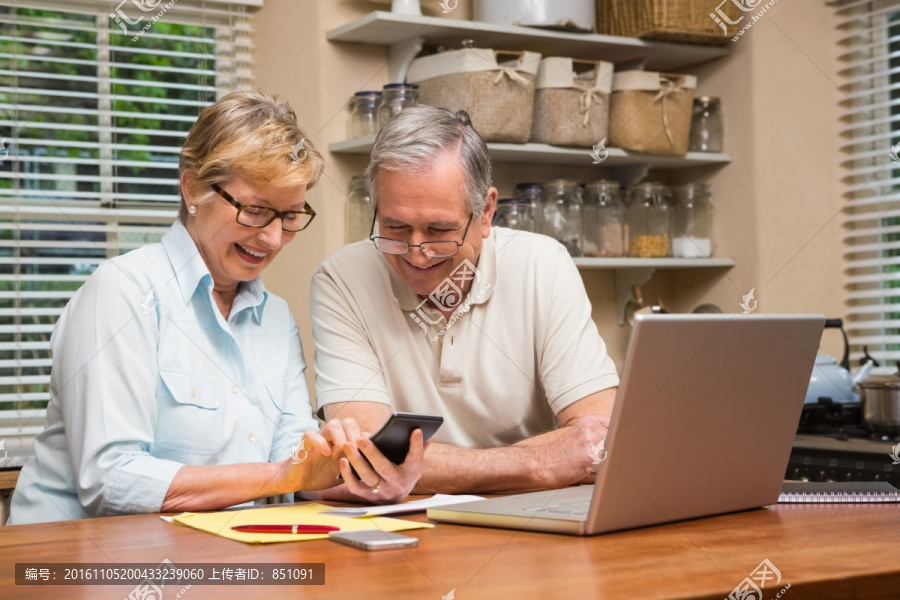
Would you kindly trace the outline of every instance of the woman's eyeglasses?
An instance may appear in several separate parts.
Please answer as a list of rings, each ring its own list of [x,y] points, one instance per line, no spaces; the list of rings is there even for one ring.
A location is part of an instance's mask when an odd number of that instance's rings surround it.
[[[288,211],[280,212],[268,207],[241,204],[232,196],[217,184],[211,184],[211,188],[215,191],[224,199],[237,209],[236,222],[242,225],[255,228],[266,228],[275,218],[280,218],[282,222],[282,230],[290,232],[299,232],[308,227],[316,213],[307,202],[302,211]]]

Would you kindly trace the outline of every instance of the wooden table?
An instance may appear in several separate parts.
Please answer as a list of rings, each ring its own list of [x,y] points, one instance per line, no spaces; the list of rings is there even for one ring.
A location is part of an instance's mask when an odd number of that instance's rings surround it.
[[[418,598],[438,600],[454,589],[457,600],[484,599],[614,598],[722,600],[766,558],[782,572],[781,584],[768,583],[763,598],[770,600],[788,584],[784,600],[848,598],[856,600],[900,598],[900,505],[859,504],[855,505],[785,505],[692,521],[587,538],[439,524],[436,528],[406,532],[421,539],[418,549],[364,552],[325,540],[257,546],[246,545],[161,521],[155,514],[0,528],[0,598],[58,598],[125,599],[134,586],[26,586],[13,584],[15,562],[137,563],[194,562],[325,563],[326,581],[324,586],[193,586],[182,594],[182,600],[206,598],[327,598],[368,600]],[[167,591],[164,600],[171,600],[179,590]],[[408,518],[425,521],[423,514]]]

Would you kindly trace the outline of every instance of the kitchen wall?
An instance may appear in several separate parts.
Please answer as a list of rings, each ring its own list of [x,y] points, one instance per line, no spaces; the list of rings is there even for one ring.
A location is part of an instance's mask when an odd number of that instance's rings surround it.
[[[736,42],[727,42],[733,55],[690,70],[700,78],[698,94],[721,96],[725,117],[726,149],[734,160],[729,166],[650,174],[667,182],[710,181],[714,195],[714,254],[734,258],[737,264],[733,269],[658,271],[644,288],[647,301],[659,299],[672,311],[685,312],[704,302],[715,302],[726,312],[740,312],[740,298],[754,287],[759,312],[820,312],[830,316],[842,316],[841,232],[838,140],[837,41],[833,11],[818,0],[780,0]],[[388,81],[386,49],[375,46],[328,43],[324,33],[382,6],[363,0],[266,0],[255,21],[257,85],[290,101],[312,140],[326,156],[326,174],[308,198],[319,214],[313,226],[296,237],[264,274],[267,287],[287,299],[300,326],[312,384],[313,347],[308,309],[309,280],[319,262],[342,246],[349,177],[365,170],[366,158],[327,154],[327,144],[346,138],[346,101],[355,91],[379,88]],[[630,330],[616,324],[612,271],[583,271],[583,278],[593,306],[593,316],[614,360],[620,368]],[[510,192],[515,182],[571,175],[575,171],[548,167],[496,165],[496,180],[502,196]],[[471,0],[461,0],[450,18],[471,18]],[[823,349],[833,354],[839,353],[836,334],[828,333]],[[434,16],[440,13],[437,0],[423,0],[423,9]],[[599,169],[593,178],[608,175]]]

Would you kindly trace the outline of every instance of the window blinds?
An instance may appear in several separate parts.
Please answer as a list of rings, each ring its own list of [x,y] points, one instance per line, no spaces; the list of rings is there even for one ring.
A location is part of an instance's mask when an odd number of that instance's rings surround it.
[[[175,219],[178,206],[178,155],[184,137],[200,111],[226,93],[251,87],[251,32],[247,7],[210,1],[128,0],[120,3],[80,0],[0,0],[0,160],[0,436],[11,455],[27,453],[30,437],[42,429],[51,365],[48,339],[65,304],[101,261],[158,240]]]
[[[900,155],[900,102],[900,2],[896,0],[839,0],[833,3],[841,20],[840,26],[841,38],[839,42],[843,93],[842,144],[845,191],[845,264],[848,307],[846,327],[850,339],[853,359],[863,357],[863,347],[882,364],[900,361]]]

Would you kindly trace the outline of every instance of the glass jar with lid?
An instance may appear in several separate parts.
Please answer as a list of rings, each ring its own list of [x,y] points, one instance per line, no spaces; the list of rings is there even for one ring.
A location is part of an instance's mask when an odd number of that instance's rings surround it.
[[[622,201],[619,183],[615,181],[601,180],[587,185],[582,212],[582,237],[581,248],[584,256],[599,257],[621,257],[625,255],[625,207]]]
[[[367,186],[367,180],[365,176],[352,176],[350,183],[349,201],[347,206],[345,243],[351,243],[367,239],[368,237],[373,217],[372,203]]]
[[[539,183],[518,183],[513,193],[513,198],[522,199],[526,201],[531,205],[532,215],[535,225],[537,224],[542,198],[542,194],[543,186]]]
[[[722,152],[723,148],[723,122],[719,97],[703,96],[694,99],[690,135],[689,151]]]
[[[394,116],[403,109],[418,104],[419,86],[415,84],[394,83],[385,85],[383,89],[381,102],[378,112],[378,125],[379,131]]]
[[[580,184],[576,181],[570,180],[555,180],[543,183],[543,190],[539,224],[539,233],[552,237],[564,245],[571,256],[576,257],[581,256],[580,242],[581,232],[582,201]]]
[[[672,252],[674,257],[691,258],[703,258],[711,256],[711,218],[710,189],[708,184],[702,183],[696,183],[679,186],[674,189],[673,223],[672,240]]]
[[[518,230],[534,232],[535,230],[531,203],[527,199],[519,198],[498,199],[497,205],[492,222],[492,226],[505,227]]]
[[[354,94],[348,104],[350,119],[348,123],[348,135],[349,139],[377,134],[379,129],[378,124],[378,112],[382,99],[382,93],[377,91],[362,91]]]
[[[670,226],[669,217],[669,211],[664,198],[665,188],[659,183],[642,183],[632,187],[630,191],[630,202],[627,209],[628,237],[628,256],[641,258],[656,257],[665,257],[669,255],[670,244],[669,231]]]

